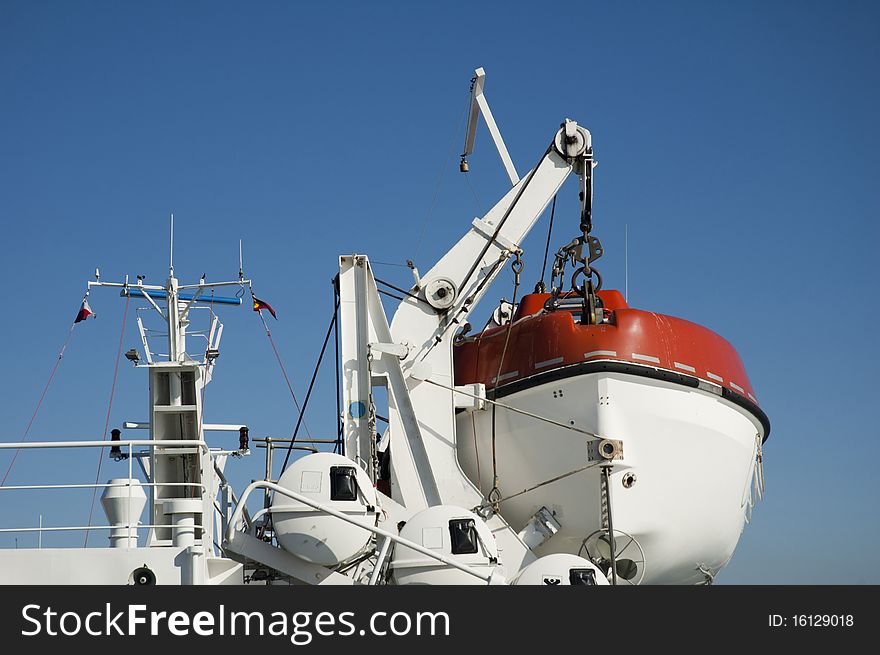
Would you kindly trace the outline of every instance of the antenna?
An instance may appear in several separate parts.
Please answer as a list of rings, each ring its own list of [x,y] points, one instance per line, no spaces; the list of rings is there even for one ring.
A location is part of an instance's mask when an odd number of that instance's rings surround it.
[[[625,300],[628,304],[628,224],[625,224],[625,295],[624,293]]]
[[[239,239],[239,280],[243,279],[243,266],[242,245],[242,239]]]
[[[173,264],[173,248],[174,226],[174,216],[171,212],[170,219],[170,247],[169,251],[170,253],[169,257],[170,267],[170,277],[173,277],[174,273]]]

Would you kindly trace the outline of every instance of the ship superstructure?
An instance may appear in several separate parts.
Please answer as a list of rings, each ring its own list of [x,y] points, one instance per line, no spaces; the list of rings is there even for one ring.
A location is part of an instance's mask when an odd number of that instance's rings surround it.
[[[227,463],[251,453],[247,424],[211,424],[204,421],[202,397],[217,364],[222,327],[217,311],[240,303],[249,290],[256,311],[272,308],[255,296],[239,265],[238,280],[180,285],[171,264],[165,285],[93,280],[88,288],[118,287],[125,300],[161,317],[168,354],[153,353],[155,336],[137,316],[142,347],[125,355],[149,373],[149,421],[126,424],[110,441],[2,444],[3,449],[102,448],[127,471],[100,485],[107,524],[67,528],[103,531],[109,542],[105,547],[7,550],[0,553],[0,580],[7,583],[202,584],[568,584],[709,583],[729,559],[763,483],[762,446],[770,427],[735,349],[717,334],[681,319],[631,308],[619,292],[604,289],[594,263],[604,251],[593,231],[593,148],[591,132],[571,119],[564,120],[533,169],[519,177],[485,99],[483,69],[477,69],[471,88],[471,111],[461,170],[466,173],[479,118],[483,116],[512,186],[425,275],[416,270],[390,321],[367,255],[341,255],[336,281],[340,354],[341,430],[333,452],[314,452],[295,459],[274,479],[268,440],[266,475],[235,496],[224,473]],[[519,294],[523,240],[573,174],[579,199],[578,234],[557,252],[550,286]],[[486,328],[473,334],[468,318],[508,265],[517,279],[512,301],[501,303]],[[238,450],[208,447],[206,431],[238,431]],[[188,328],[194,311],[209,312],[209,331],[196,334]],[[376,405],[379,396],[387,399],[387,416]]]

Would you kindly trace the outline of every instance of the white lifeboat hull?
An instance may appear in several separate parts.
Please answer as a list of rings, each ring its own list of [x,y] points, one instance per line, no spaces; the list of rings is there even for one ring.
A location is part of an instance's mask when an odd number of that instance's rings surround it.
[[[611,476],[610,495],[617,550],[636,563],[639,571],[630,580],[644,584],[684,584],[705,582],[728,562],[737,544],[749,511],[761,426],[754,417],[740,407],[712,393],[659,380],[615,372],[597,372],[545,382],[498,397],[498,402],[623,442],[623,459],[615,462]],[[501,497],[507,497],[591,463],[588,457],[588,436],[500,408],[496,408],[495,458]],[[554,512],[562,528],[535,551],[539,555],[558,553],[584,554],[584,540],[602,527],[600,467],[596,466],[502,502],[501,514],[518,530],[543,506]],[[493,486],[492,407],[484,410],[457,414],[457,449],[462,468],[486,496]],[[626,474],[636,475],[632,486],[623,486]],[[631,536],[638,546],[628,543]]]

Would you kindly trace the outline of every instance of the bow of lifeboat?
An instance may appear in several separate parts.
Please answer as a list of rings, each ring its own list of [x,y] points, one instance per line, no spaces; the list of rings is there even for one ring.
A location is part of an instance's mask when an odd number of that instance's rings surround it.
[[[614,461],[608,486],[620,577],[634,583],[698,583],[714,576],[730,559],[747,518],[760,443],[769,435],[769,422],[758,403],[737,351],[725,340],[709,329],[682,319],[628,307],[619,291],[599,291],[605,320],[597,325],[580,324],[580,303],[546,310],[547,293],[524,296],[510,323],[457,341],[454,358],[456,384],[484,383],[489,399],[623,443],[623,457]],[[600,468],[595,465],[559,479],[592,463],[587,435],[488,404],[486,410],[460,412],[457,416],[457,447],[462,468],[486,496],[496,483],[501,498],[538,486],[501,503],[501,512],[516,529],[522,529],[542,506],[553,512],[561,528],[535,550],[540,555],[561,552],[583,554],[596,545],[595,534],[603,528]]]

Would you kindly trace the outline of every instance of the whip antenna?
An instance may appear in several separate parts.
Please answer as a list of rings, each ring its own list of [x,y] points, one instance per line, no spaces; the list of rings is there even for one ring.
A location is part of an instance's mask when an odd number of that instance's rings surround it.
[[[170,218],[170,236],[169,259],[169,268],[170,272],[168,276],[173,277],[174,273],[173,264],[173,248],[174,226],[174,217],[172,212]]]

